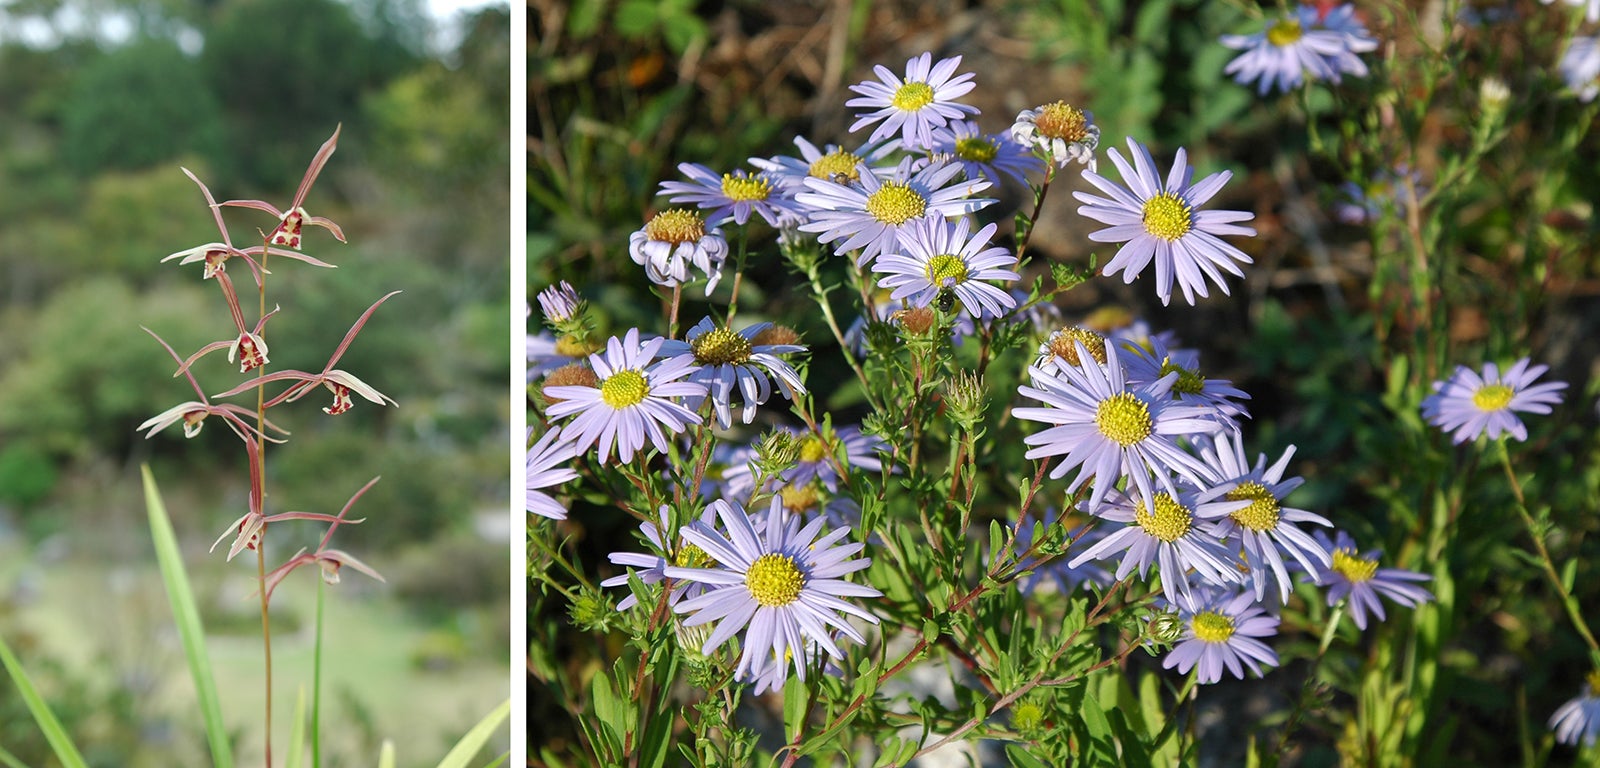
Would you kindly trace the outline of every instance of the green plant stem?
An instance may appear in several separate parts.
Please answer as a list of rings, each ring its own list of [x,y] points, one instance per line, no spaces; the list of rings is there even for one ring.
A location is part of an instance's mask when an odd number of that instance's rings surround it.
[[[1600,646],[1580,612],[1576,601],[1563,583],[1539,532],[1537,524],[1527,509],[1521,485],[1511,464],[1505,437],[1498,439],[1499,458],[1516,501],[1515,507],[1530,536],[1546,576],[1560,597],[1567,614],[1574,627],[1589,647],[1592,663],[1600,670]]]
[[[862,386],[865,397],[874,410],[883,410],[875,400],[870,384],[864,371],[853,355],[839,327],[827,298],[827,292],[822,285],[820,274],[814,265],[808,271],[808,277],[813,293],[829,327],[840,347],[841,353],[856,375]]]
[[[320,768],[320,697],[322,674],[323,627],[325,598],[325,581],[319,577],[317,582],[313,658],[313,671],[310,734],[312,768]]]
[[[1021,268],[1024,254],[1028,245],[1042,209],[1043,203],[1053,180],[1056,168],[1051,158],[1045,158],[1046,166],[1046,175],[1035,197],[1035,202],[1032,214],[1028,219],[1029,225],[1023,239],[1018,245],[1014,268]]]
[[[258,590],[260,598],[263,643],[265,690],[264,720],[265,768],[272,768],[272,669],[269,594],[266,583],[265,554],[266,532],[264,525],[258,534],[256,549],[258,561]],[[255,489],[261,508],[256,511],[265,516],[265,486],[265,384],[257,385],[256,434],[259,476],[251,477],[252,483],[259,483],[261,487]],[[270,240],[264,235],[258,295],[258,317],[265,318],[267,268]],[[264,363],[256,369],[258,380],[266,375]]]

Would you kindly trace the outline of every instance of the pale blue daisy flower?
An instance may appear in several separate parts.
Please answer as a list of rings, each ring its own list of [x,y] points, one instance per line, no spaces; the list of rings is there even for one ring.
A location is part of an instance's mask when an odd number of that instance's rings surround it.
[[[668,340],[662,345],[660,355],[665,358],[683,357],[699,368],[686,379],[706,386],[719,425],[725,430],[732,426],[731,404],[735,391],[739,392],[743,404],[741,419],[746,425],[753,421],[757,406],[766,403],[772,392],[772,376],[780,382],[779,390],[786,400],[807,391],[797,371],[778,355],[804,352],[806,348],[800,345],[767,343],[763,335],[773,324],[766,322],[751,325],[737,332],[717,325],[708,316],[686,331],[685,341]],[[698,410],[705,397],[685,397],[682,403],[692,410]]]
[[[1590,36],[1573,36],[1558,65],[1560,73],[1568,88],[1576,94],[1581,101],[1588,102],[1593,101],[1600,92],[1600,37]]]
[[[1198,666],[1196,681],[1202,685],[1221,681],[1224,669],[1242,681],[1245,666],[1259,678],[1263,673],[1263,666],[1274,667],[1278,665],[1278,655],[1259,639],[1277,635],[1279,619],[1268,614],[1249,592],[1236,593],[1199,585],[1193,606],[1176,605],[1185,625],[1182,638],[1163,659],[1162,667],[1186,673]]]
[[[1114,578],[1121,579],[1137,572],[1141,579],[1146,579],[1153,565],[1160,576],[1163,593],[1171,600],[1183,605],[1191,604],[1192,588],[1188,573],[1192,569],[1204,583],[1216,585],[1232,584],[1241,580],[1237,560],[1208,525],[1249,503],[1224,498],[1225,487],[1204,490],[1185,488],[1175,493],[1157,492],[1153,506],[1116,490],[1108,492],[1105,504],[1093,508],[1092,514],[1106,520],[1125,524],[1073,558],[1068,565],[1074,568],[1092,560],[1106,560],[1119,553],[1123,553]]]
[[[836,253],[842,254],[859,249],[858,265],[866,265],[880,253],[896,251],[911,223],[924,218],[943,218],[971,213],[993,203],[993,199],[970,197],[989,188],[991,183],[982,179],[959,180],[961,165],[935,162],[913,171],[914,158],[905,157],[891,174],[881,175],[866,165],[858,166],[859,183],[845,184],[808,177],[804,182],[809,191],[796,194],[796,201],[810,208],[808,222],[799,226],[800,231],[817,233],[820,243],[837,243],[834,247]]]
[[[559,428],[551,428],[526,450],[526,511],[551,519],[564,520],[567,516],[567,509],[544,490],[567,482],[578,477],[578,473],[566,465],[576,454],[575,444],[563,439]],[[533,442],[533,431],[530,426],[527,433],[527,439]]]
[[[609,559],[613,564],[638,569],[632,572],[643,583],[648,585],[662,582],[666,577],[665,568],[670,565],[685,567],[706,567],[717,565],[704,550],[678,536],[666,537],[661,532],[671,530],[671,509],[663,504],[658,511],[658,521],[645,521],[640,524],[640,531],[654,553],[619,552],[610,554]],[[685,598],[698,596],[706,592],[706,586],[700,583],[680,580],[674,582],[667,598],[670,607]],[[629,572],[600,581],[602,587],[627,586],[629,579]],[[716,521],[715,509],[707,508],[698,519],[706,526],[714,526]],[[619,611],[625,611],[638,604],[636,596],[631,593],[617,605]]]
[[[1115,346],[1107,345],[1105,365],[1094,361],[1089,350],[1077,341],[1080,365],[1057,367],[1054,373],[1031,365],[1029,371],[1033,386],[1019,386],[1020,395],[1043,402],[1047,407],[1016,407],[1011,410],[1016,418],[1056,425],[1025,438],[1028,460],[1059,455],[1064,458],[1050,473],[1057,480],[1075,467],[1079,469],[1066,491],[1070,494],[1092,478],[1094,486],[1086,510],[1093,514],[1120,478],[1128,478],[1147,508],[1153,507],[1157,481],[1172,496],[1179,494],[1170,477],[1174,472],[1198,486],[1205,469],[1201,461],[1178,445],[1179,438],[1215,432],[1221,427],[1211,409],[1176,404],[1169,393],[1177,378],[1176,373],[1138,388],[1129,388]]]
[[[1431,580],[1427,575],[1401,569],[1377,567],[1381,553],[1377,550],[1358,553],[1354,540],[1344,531],[1338,531],[1332,541],[1321,530],[1314,533],[1319,546],[1331,553],[1331,566],[1321,573],[1317,583],[1328,587],[1327,604],[1331,606],[1348,597],[1349,614],[1360,629],[1365,630],[1369,611],[1381,621],[1386,618],[1379,595],[1402,605],[1413,607],[1433,599],[1432,594],[1415,583]]]
[[[1194,295],[1207,296],[1206,277],[1228,294],[1221,270],[1244,277],[1236,263],[1252,263],[1248,255],[1220,239],[1220,235],[1255,235],[1255,229],[1235,223],[1253,219],[1253,214],[1239,211],[1199,210],[1232,176],[1225,170],[1193,183],[1185,149],[1180,148],[1164,186],[1148,149],[1129,136],[1127,143],[1135,165],[1131,167],[1114,148],[1107,151],[1127,187],[1119,185],[1096,173],[1085,171],[1084,178],[1109,197],[1104,198],[1083,192],[1073,192],[1081,203],[1078,213],[1111,226],[1088,235],[1093,242],[1124,243],[1101,271],[1109,276],[1123,271],[1125,282],[1131,283],[1153,259],[1157,293],[1165,305],[1170,301],[1173,279],[1177,280],[1187,302],[1194,305]]]
[[[1206,378],[1200,372],[1199,351],[1190,349],[1171,349],[1160,335],[1148,336],[1144,344],[1123,343],[1122,349],[1130,353],[1122,357],[1130,386],[1136,387],[1162,378],[1171,373],[1178,373],[1178,378],[1171,390],[1172,398],[1181,404],[1207,407],[1213,410],[1226,426],[1234,430],[1238,429],[1237,419],[1248,418],[1248,410],[1238,401],[1251,399],[1249,394],[1235,387],[1227,380]]]
[[[1523,358],[1502,374],[1494,363],[1486,363],[1480,373],[1459,365],[1451,378],[1433,383],[1434,393],[1423,400],[1422,415],[1431,423],[1448,432],[1454,432],[1453,441],[1458,444],[1486,435],[1493,440],[1506,433],[1521,441],[1527,440],[1527,429],[1514,412],[1549,414],[1553,405],[1561,402],[1560,391],[1568,387],[1565,382],[1533,383],[1549,369],[1544,365],[1529,366],[1530,358]]]
[[[1352,181],[1343,182],[1340,189],[1346,199],[1335,206],[1334,216],[1343,223],[1358,225],[1371,223],[1386,211],[1392,211],[1402,216],[1409,210],[1413,192],[1404,189],[1408,182],[1417,199],[1423,198],[1428,190],[1422,185],[1420,173],[1410,170],[1407,165],[1401,164],[1392,169],[1378,170],[1369,181],[1363,184]]]
[[[971,219],[964,216],[951,223],[943,218],[926,218],[916,222],[901,236],[898,251],[883,253],[872,266],[873,271],[882,275],[880,285],[893,291],[891,298],[924,308],[948,292],[968,311],[980,320],[1003,315],[1016,305],[1008,291],[981,281],[994,280],[1019,280],[1020,275],[1008,268],[1015,265],[1016,257],[1008,248],[988,246],[997,229],[997,224],[988,224],[969,237]]]
[[[681,530],[682,539],[699,547],[718,564],[716,568],[665,567],[665,576],[706,585],[707,593],[678,603],[673,611],[690,615],[681,623],[689,627],[718,622],[701,649],[706,655],[743,630],[742,653],[735,673],[744,680],[764,669],[769,658],[792,659],[798,678],[805,679],[806,642],[814,642],[833,659],[843,658],[832,629],[860,644],[866,640],[845,618],[846,614],[876,624],[877,617],[843,598],[882,596],[875,588],[845,581],[842,577],[870,566],[870,558],[851,558],[865,548],[863,543],[839,544],[851,531],[845,527],[823,534],[824,521],[819,517],[803,528],[788,523],[792,519],[775,497],[764,521],[764,531],[759,531],[740,505],[721,500],[711,503],[729,534],[725,536],[700,521]]]
[[[1011,179],[1024,186],[1028,184],[1028,173],[1043,172],[1044,164],[1040,157],[1031,151],[1031,146],[1020,143],[1008,134],[986,134],[975,121],[957,120],[944,127],[934,130],[931,151],[938,156],[948,156],[952,161],[961,165],[967,178],[988,178],[996,185],[1002,184],[1005,179]]]
[[[689,267],[696,268],[708,278],[706,292],[708,296],[721,277],[721,271],[729,250],[726,240],[717,228],[703,220],[698,212],[686,209],[670,209],[657,214],[642,228],[630,236],[629,253],[635,263],[645,267],[649,279],[657,285],[678,286],[693,280]]]
[[[671,203],[695,203],[699,208],[708,210],[706,226],[716,226],[729,219],[740,225],[746,225],[752,213],[760,215],[770,226],[779,227],[784,215],[799,217],[801,213],[791,199],[783,193],[781,185],[764,173],[751,174],[744,170],[718,175],[703,164],[679,163],[678,170],[689,178],[688,182],[670,181],[660,183],[660,194],[667,195]]]
[[[573,439],[580,454],[597,445],[599,462],[606,463],[614,447],[619,460],[628,463],[647,441],[662,454],[668,450],[667,433],[680,433],[690,424],[700,424],[702,418],[673,399],[706,395],[705,385],[680,380],[695,371],[692,361],[677,359],[652,363],[666,339],[656,338],[640,343],[638,328],[628,330],[624,339],[610,338],[603,353],[590,354],[589,362],[598,380],[598,386],[549,386],[543,391],[558,400],[546,410],[550,418],[574,417],[563,431]]]
[[[1587,677],[1579,695],[1566,702],[1554,712],[1548,723],[1549,727],[1553,730],[1559,743],[1576,746],[1581,743],[1585,747],[1592,747],[1600,734],[1600,671],[1591,671]]]
[[[1329,63],[1337,73],[1365,77],[1369,72],[1365,62],[1356,54],[1367,53],[1377,49],[1378,41],[1368,31],[1357,15],[1355,5],[1344,3],[1321,14],[1317,28],[1343,35],[1345,46],[1329,58]],[[1337,76],[1332,79],[1338,83]]]
[[[1342,26],[1338,29],[1323,28],[1316,6],[1300,5],[1293,15],[1270,21],[1263,31],[1249,35],[1223,35],[1220,41],[1225,47],[1245,51],[1224,67],[1224,74],[1233,75],[1236,82],[1242,85],[1257,83],[1258,94],[1264,95],[1274,88],[1285,93],[1300,86],[1306,78],[1339,82],[1342,72],[1366,75],[1366,67],[1354,53],[1369,51],[1376,47],[1376,41],[1368,37],[1351,14],[1343,14],[1335,21]]]
[[[1304,482],[1300,477],[1283,478],[1286,468],[1296,449],[1292,444],[1272,466],[1266,466],[1266,454],[1260,454],[1253,466],[1248,462],[1241,440],[1224,431],[1215,435],[1211,444],[1201,448],[1201,455],[1209,471],[1208,482],[1230,488],[1224,498],[1249,501],[1249,506],[1234,511],[1214,524],[1211,532],[1225,542],[1236,539],[1240,541],[1256,599],[1261,601],[1274,581],[1278,584],[1281,601],[1287,602],[1293,585],[1284,556],[1295,560],[1315,579],[1331,565],[1331,554],[1297,524],[1308,523],[1331,527],[1331,522],[1319,515],[1283,504],[1283,500]]]
[[[868,80],[848,88],[860,95],[847,101],[845,106],[867,108],[873,111],[857,114],[857,121],[848,129],[852,132],[881,121],[868,140],[877,141],[898,134],[908,147],[927,148],[932,144],[931,131],[965,115],[977,114],[977,108],[953,100],[974,89],[972,73],[954,74],[962,56],[943,59],[934,65],[930,51],[907,60],[904,80],[880,64],[873,67],[879,82]]]
[[[835,144],[827,144],[820,149],[803,137],[795,137],[794,142],[800,153],[800,157],[778,155],[767,158],[750,158],[750,163],[779,182],[790,197],[806,190],[804,180],[809,177],[847,184],[859,181],[859,166],[864,164],[881,174],[891,172],[898,162],[888,158],[901,147],[898,138],[880,142],[869,142],[852,151]]]

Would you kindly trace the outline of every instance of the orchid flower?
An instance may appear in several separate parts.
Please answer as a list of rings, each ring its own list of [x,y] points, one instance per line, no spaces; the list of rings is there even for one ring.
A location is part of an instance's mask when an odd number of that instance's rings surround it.
[[[269,203],[259,200],[232,200],[221,203],[221,206],[252,208],[268,212],[279,219],[279,224],[267,238],[269,245],[286,245],[298,251],[301,247],[303,225],[308,224],[325,228],[341,242],[346,242],[340,226],[328,219],[309,215],[302,205],[311,187],[335,149],[341,126],[336,128],[332,136],[321,146],[309,165],[288,211],[281,211]]]

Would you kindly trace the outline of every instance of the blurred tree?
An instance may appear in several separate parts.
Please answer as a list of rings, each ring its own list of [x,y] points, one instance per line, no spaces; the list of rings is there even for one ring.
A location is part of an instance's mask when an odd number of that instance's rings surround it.
[[[196,64],[169,41],[142,39],[89,62],[73,79],[68,99],[63,106],[63,157],[74,170],[85,175],[111,169],[143,169],[188,151],[212,159],[220,154],[222,138],[219,107],[196,68]]]

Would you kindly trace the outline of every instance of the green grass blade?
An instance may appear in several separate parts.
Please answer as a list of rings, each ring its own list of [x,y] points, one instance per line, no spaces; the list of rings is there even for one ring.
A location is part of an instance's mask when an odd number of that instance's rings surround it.
[[[317,596],[315,616],[310,738],[312,754],[312,768],[321,768],[320,757],[320,702],[323,638],[323,629],[325,581],[318,577],[317,584]]]
[[[0,660],[6,668],[43,734],[49,742],[57,757],[66,768],[86,768],[86,764],[61,725],[37,691],[7,644],[0,638]]]
[[[305,690],[303,686],[297,690],[297,697],[291,724],[291,732],[288,745],[288,751],[285,762],[285,768],[301,768],[305,744],[305,710],[306,702]]]
[[[396,753],[394,745],[392,741],[386,739],[382,744],[380,751],[379,764],[379,768],[395,768],[396,758]]]
[[[154,479],[147,465],[141,467],[146,504],[157,558],[195,686],[201,709],[214,766],[218,768],[233,768],[232,756],[208,654],[205,649],[203,629],[171,524]]]
[[[0,749],[0,763],[2,763],[8,768],[26,768],[28,767],[1,746]]]
[[[437,768],[466,768],[470,759],[477,753],[509,715],[511,704],[509,698],[467,732],[440,762]]]

